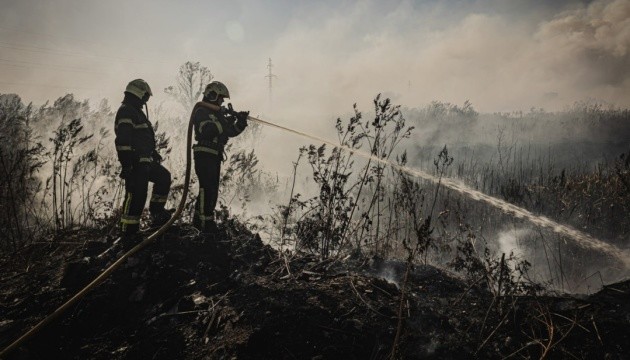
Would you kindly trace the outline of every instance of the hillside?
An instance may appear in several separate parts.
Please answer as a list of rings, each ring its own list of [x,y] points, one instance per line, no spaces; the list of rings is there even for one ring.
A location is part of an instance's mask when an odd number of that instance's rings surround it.
[[[354,259],[319,261],[311,255],[280,254],[238,224],[229,224],[215,243],[206,243],[195,237],[194,230],[185,226],[175,228],[139,253],[77,304],[10,355],[11,359],[339,359],[381,359],[390,357],[397,329],[401,293],[399,286],[405,273],[405,264],[374,259]],[[468,284],[443,270],[426,266],[417,266],[410,274],[402,313],[403,319],[396,357],[408,359],[528,358],[593,358],[622,359],[630,350],[630,281],[614,284],[591,296],[496,296],[479,284]],[[107,251],[113,239],[94,233],[67,233],[62,240],[33,244],[14,257],[2,259],[0,290],[0,344],[3,348],[56,308],[87,283],[121,251],[117,248]]]

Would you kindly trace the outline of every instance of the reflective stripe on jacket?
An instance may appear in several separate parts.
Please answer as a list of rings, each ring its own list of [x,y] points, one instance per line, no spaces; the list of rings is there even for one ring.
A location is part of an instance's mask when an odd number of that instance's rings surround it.
[[[115,143],[119,159],[123,165],[132,164],[138,162],[151,162],[156,145],[155,135],[152,125],[145,115],[143,111],[125,102],[124,101],[116,113],[115,122],[115,132],[116,136]]]
[[[224,147],[227,143],[229,138],[239,135],[243,130],[236,125],[233,117],[224,115],[221,111],[213,111],[207,108],[199,106],[194,109],[193,117],[193,121],[195,136],[197,143],[193,148],[195,152],[204,152],[219,156],[223,156]]]

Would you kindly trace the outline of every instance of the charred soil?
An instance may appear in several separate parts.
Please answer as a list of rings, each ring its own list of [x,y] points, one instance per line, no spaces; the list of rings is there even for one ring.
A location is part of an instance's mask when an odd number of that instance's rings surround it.
[[[392,357],[410,359],[533,358],[622,359],[630,353],[630,282],[613,284],[590,296],[496,296],[482,286],[472,285],[443,270],[427,266],[416,266],[410,273],[401,308],[401,278],[406,269],[405,263],[357,259],[319,261],[315,256],[283,253],[263,244],[259,237],[237,224],[228,224],[216,239],[200,239],[191,227],[176,227],[137,254],[79,302],[9,355],[10,359],[380,359]],[[113,239],[91,232],[73,232],[56,239],[32,245],[11,256],[3,255],[0,267],[0,347],[4,348],[63,303],[93,279],[124,250],[120,245],[111,247]],[[398,343],[393,344],[400,316],[402,331]]]

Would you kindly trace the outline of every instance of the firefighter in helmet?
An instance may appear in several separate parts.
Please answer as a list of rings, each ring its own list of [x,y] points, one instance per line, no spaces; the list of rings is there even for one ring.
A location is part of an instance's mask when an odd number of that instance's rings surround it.
[[[224,158],[224,148],[228,141],[228,138],[238,136],[247,126],[248,111],[234,112],[221,107],[225,99],[230,97],[227,87],[219,81],[211,81],[204,90],[202,102],[220,107],[220,110],[216,111],[203,106],[195,106],[192,118],[194,127],[196,143],[193,147],[195,166],[195,171],[199,181],[199,192],[194,212],[193,225],[205,235],[215,235],[218,229],[214,219],[214,211],[218,198],[221,164]]]
[[[115,142],[118,158],[122,166],[120,177],[125,180],[125,194],[120,225],[122,236],[130,240],[136,237],[139,229],[140,220],[146,201],[149,181],[154,183],[149,207],[151,216],[152,226],[161,226],[169,220],[172,213],[172,209],[166,211],[165,206],[171,183],[171,174],[165,167],[160,164],[162,158],[156,150],[156,143],[154,130],[148,116],[142,111],[152,93],[148,83],[140,78],[129,82],[125,90],[124,98],[115,118]]]

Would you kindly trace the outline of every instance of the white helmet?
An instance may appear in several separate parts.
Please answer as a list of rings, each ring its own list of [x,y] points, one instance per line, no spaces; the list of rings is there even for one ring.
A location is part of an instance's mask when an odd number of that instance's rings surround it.
[[[141,79],[135,79],[130,82],[124,91],[134,95],[140,99],[144,100],[148,99],[148,97],[153,95],[149,85],[145,80]],[[145,98],[146,95],[146,99]]]

